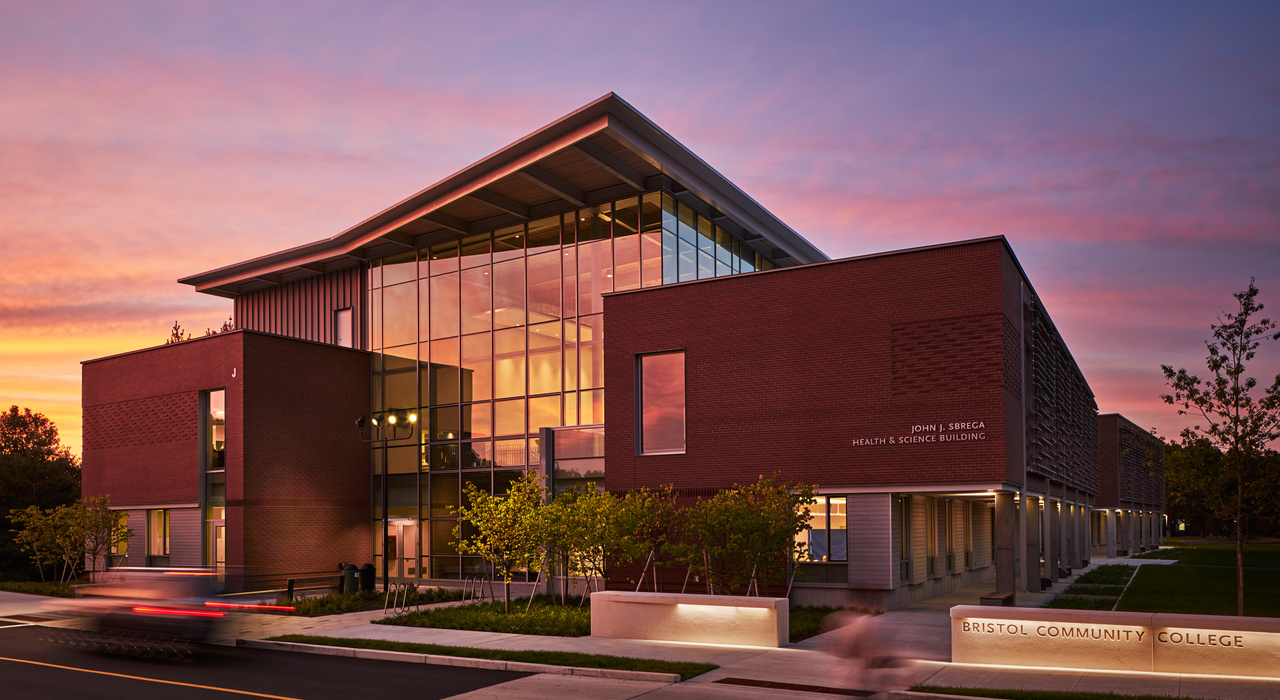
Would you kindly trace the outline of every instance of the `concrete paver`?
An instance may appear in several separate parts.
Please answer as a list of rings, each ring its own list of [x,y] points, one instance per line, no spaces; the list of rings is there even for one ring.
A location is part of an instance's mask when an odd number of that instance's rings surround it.
[[[486,700],[516,698],[523,698],[527,700],[564,700],[568,698],[592,698],[600,700],[626,700],[649,694],[662,688],[667,684],[637,682],[585,677],[541,674],[511,681],[455,696],[455,700]]]

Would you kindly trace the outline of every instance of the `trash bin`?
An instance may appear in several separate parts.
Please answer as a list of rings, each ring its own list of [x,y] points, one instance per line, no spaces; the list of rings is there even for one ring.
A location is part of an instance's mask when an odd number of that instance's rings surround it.
[[[361,592],[371,592],[375,589],[376,575],[374,566],[370,563],[366,563],[360,567],[359,571],[360,585]]]
[[[357,592],[357,584],[358,568],[353,564],[347,564],[344,568],[339,592],[348,592],[353,593]]]

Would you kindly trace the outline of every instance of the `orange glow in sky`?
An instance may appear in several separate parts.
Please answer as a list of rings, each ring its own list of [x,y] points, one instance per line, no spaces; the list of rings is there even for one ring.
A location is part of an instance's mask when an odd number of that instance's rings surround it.
[[[784,4],[653,2],[645,12],[624,13],[606,4],[427,4],[415,3],[115,4],[10,3],[0,10],[0,368],[0,404],[25,406],[52,417],[72,450],[80,452],[80,361],[163,343],[175,319],[198,336],[228,318],[232,303],[175,283],[178,278],[331,236],[607,92],[615,91],[833,258],[999,234],[1006,235],[1092,387],[1101,408],[1173,436],[1188,422],[1156,398],[1165,390],[1159,364],[1202,368],[1207,328],[1254,276],[1270,311],[1280,311],[1280,41],[1280,4],[1137,2],[1051,6],[976,2],[941,4],[814,2],[798,13]],[[1271,348],[1255,362],[1260,379],[1280,373],[1280,349]]]

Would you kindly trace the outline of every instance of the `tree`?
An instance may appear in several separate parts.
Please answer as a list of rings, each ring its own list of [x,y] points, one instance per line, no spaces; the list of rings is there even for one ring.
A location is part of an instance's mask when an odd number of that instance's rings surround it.
[[[673,485],[669,484],[657,491],[651,491],[647,488],[631,491],[618,499],[614,516],[616,530],[623,535],[618,540],[615,554],[618,563],[623,565],[644,559],[646,566],[652,562],[655,590],[661,589],[661,570],[673,562],[681,520],[681,513],[676,502],[676,493]]]
[[[593,484],[556,495],[547,508],[542,524],[548,546],[563,556],[566,566],[566,576],[578,574],[587,577],[587,586],[578,605],[584,602],[593,577],[603,579],[605,575],[606,559],[619,550],[619,543],[626,535],[619,530],[618,511],[618,500],[609,493],[596,489]]]
[[[190,333],[185,331],[176,319],[170,331],[170,335],[168,339],[166,339],[165,344],[172,344],[181,342],[192,339]]]
[[[1183,369],[1174,370],[1170,365],[1162,365],[1166,380],[1174,391],[1161,397],[1166,403],[1177,406],[1179,415],[1194,415],[1205,422],[1182,430],[1184,445],[1203,439],[1223,453],[1221,480],[1235,491],[1232,506],[1236,534],[1238,614],[1244,616],[1244,579],[1243,556],[1246,492],[1259,477],[1258,470],[1267,446],[1280,437],[1280,375],[1255,399],[1257,380],[1246,375],[1246,363],[1252,361],[1262,340],[1280,340],[1280,333],[1275,333],[1276,324],[1265,318],[1251,321],[1264,307],[1256,301],[1258,290],[1252,278],[1247,289],[1234,295],[1239,308],[1210,326],[1215,340],[1206,342],[1208,353],[1206,365],[1211,377],[1205,381]]]
[[[19,527],[14,536],[14,541],[19,548],[30,556],[36,565],[42,582],[45,581],[43,565],[52,560],[56,547],[51,512],[32,505],[24,509],[10,511],[11,522]]]
[[[91,497],[82,500],[79,504],[83,512],[82,516],[84,535],[84,556],[90,563],[91,571],[95,572],[98,559],[105,559],[118,544],[125,541],[134,533],[122,520],[120,511],[110,509],[110,497]]]
[[[751,581],[771,582],[776,574],[785,574],[787,563],[803,554],[804,545],[796,537],[809,528],[810,505],[816,503],[812,485],[780,482],[778,473],[746,486],[737,485],[701,502],[687,510],[686,531],[687,542],[681,548],[683,560],[706,578],[712,593],[728,594],[736,590],[749,588]]]
[[[229,316],[227,320],[223,322],[219,328],[215,330],[207,327],[204,335],[207,337],[221,333],[228,332],[234,330],[233,316]]]
[[[56,425],[44,415],[15,405],[0,414],[0,518],[14,511],[22,511],[30,506],[45,509],[72,503],[80,496],[80,471],[78,459],[60,441]],[[16,542],[12,520],[4,520],[4,529],[0,531],[0,567],[11,573],[25,568],[24,546]]]
[[[510,613],[510,586],[515,565],[528,563],[540,546],[539,519],[543,496],[545,490],[536,474],[531,469],[511,484],[506,495],[492,495],[468,481],[465,490],[466,506],[450,508],[459,518],[459,525],[455,526],[454,533],[460,553],[479,555],[487,561],[496,575],[502,575],[504,582],[504,612]],[[475,530],[474,534],[468,537],[461,536],[462,521],[468,521]]]
[[[1180,442],[1168,441],[1165,446],[1165,467],[1166,507],[1170,517],[1198,522],[1202,531],[1210,527],[1215,528],[1231,523],[1234,512],[1235,489],[1227,469],[1222,464],[1222,453],[1205,438]]]

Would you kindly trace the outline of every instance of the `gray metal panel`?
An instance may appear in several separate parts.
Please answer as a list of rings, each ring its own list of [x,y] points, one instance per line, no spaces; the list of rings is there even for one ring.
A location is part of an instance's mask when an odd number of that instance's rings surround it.
[[[237,328],[252,330],[325,343],[336,343],[333,323],[335,311],[346,308],[352,309],[352,347],[364,348],[364,339],[359,331],[364,327],[363,311],[364,287],[360,268],[348,268],[239,295],[235,300],[235,323]]]
[[[202,542],[202,521],[200,508],[186,508],[184,509],[171,509],[170,514],[170,566],[179,567],[198,567],[203,565]]]
[[[894,546],[892,509],[893,501],[890,493],[852,494],[847,497],[847,528],[849,563],[848,581],[851,588],[882,589],[892,589],[897,573],[898,564]]]

